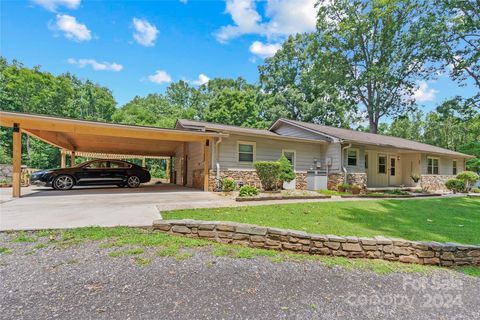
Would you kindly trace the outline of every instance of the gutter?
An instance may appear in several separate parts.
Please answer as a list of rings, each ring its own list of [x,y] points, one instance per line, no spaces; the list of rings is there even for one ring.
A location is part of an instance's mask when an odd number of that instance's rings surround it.
[[[342,146],[341,153],[341,159],[342,169],[344,176],[344,183],[348,182],[347,181],[347,171],[344,164],[344,154],[346,149],[351,148],[352,144],[350,142],[349,144],[343,147]]]

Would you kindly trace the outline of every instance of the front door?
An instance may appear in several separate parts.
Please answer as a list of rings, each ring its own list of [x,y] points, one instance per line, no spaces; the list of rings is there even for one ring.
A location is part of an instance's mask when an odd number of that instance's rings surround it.
[[[390,156],[389,159],[389,173],[388,171],[389,177],[389,185],[392,186],[398,186],[399,184],[399,174],[398,169],[397,156]]]

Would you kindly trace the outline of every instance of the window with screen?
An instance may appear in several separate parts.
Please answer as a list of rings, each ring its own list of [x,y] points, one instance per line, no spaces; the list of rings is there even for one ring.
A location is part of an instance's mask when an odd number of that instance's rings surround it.
[[[428,157],[427,160],[427,174],[438,174],[439,172],[439,159],[437,158]]]
[[[252,162],[254,161],[255,149],[255,144],[253,143],[243,142],[239,142],[238,145],[238,161],[241,162]]]
[[[348,149],[347,152],[347,165],[350,166],[357,166],[357,160],[358,150],[354,149]]]
[[[384,155],[379,155],[378,158],[378,173],[385,174],[386,172],[386,156]]]

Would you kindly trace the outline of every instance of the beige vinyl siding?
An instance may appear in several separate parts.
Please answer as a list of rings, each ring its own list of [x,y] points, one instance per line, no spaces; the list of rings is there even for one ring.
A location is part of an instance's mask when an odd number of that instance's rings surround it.
[[[439,175],[452,175],[453,173],[452,168],[453,170],[453,160],[457,159],[457,173],[465,170],[464,161],[466,159],[459,157],[448,157],[422,153],[421,156],[422,170],[422,174],[427,174],[427,157],[439,158]]]
[[[400,154],[402,166],[403,167],[402,176],[402,181],[405,186],[410,187],[414,186],[415,184],[411,178],[411,174],[421,175],[421,154]]]
[[[297,137],[300,138],[313,139],[325,141],[331,140],[319,134],[288,124],[282,123],[275,131],[276,133],[285,136]]]
[[[329,168],[329,172],[333,173],[342,171],[341,170],[341,161],[340,157],[341,153],[341,143],[328,143],[330,144],[322,145],[321,148],[321,155],[322,153],[321,160],[322,168],[326,168],[325,165],[329,157],[331,160],[331,165]]]
[[[193,183],[193,172],[196,170],[203,170],[203,160],[204,156],[203,151],[203,143],[199,142],[187,142],[187,155],[188,159],[187,172],[187,186],[192,187]]]
[[[234,169],[253,169],[253,163],[238,162],[238,142],[255,142],[255,157],[254,161],[275,161],[280,158],[283,149],[295,150],[296,154],[296,171],[308,171],[313,165],[314,158],[320,159],[320,144],[303,142],[285,141],[267,138],[238,135],[231,135],[227,138],[224,138],[216,151],[218,155],[218,161],[221,170]]]
[[[348,172],[355,173],[365,173],[365,148],[364,146],[356,145],[352,145],[351,148],[345,149],[344,152],[343,162],[345,167]],[[357,165],[355,166],[349,166],[347,160],[348,149],[352,149],[357,150]]]

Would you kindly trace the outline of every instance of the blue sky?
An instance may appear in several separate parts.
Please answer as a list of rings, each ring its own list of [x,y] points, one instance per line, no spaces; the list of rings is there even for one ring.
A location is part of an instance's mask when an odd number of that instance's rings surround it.
[[[250,82],[256,82],[258,78],[257,66],[262,63],[264,57],[272,55],[288,34],[313,30],[315,25],[314,0],[270,0],[257,2],[251,0],[203,1],[183,0],[115,1],[47,0],[1,1],[1,54],[9,60],[16,59],[28,66],[41,65],[43,70],[58,74],[69,71],[83,79],[90,79],[111,89],[120,106],[137,95],[163,92],[171,81],[186,80],[194,85],[216,77],[244,77]],[[472,87],[459,87],[445,76],[441,76],[438,80],[421,83],[417,93],[418,103],[429,110],[443,100],[456,95],[472,96]]]

